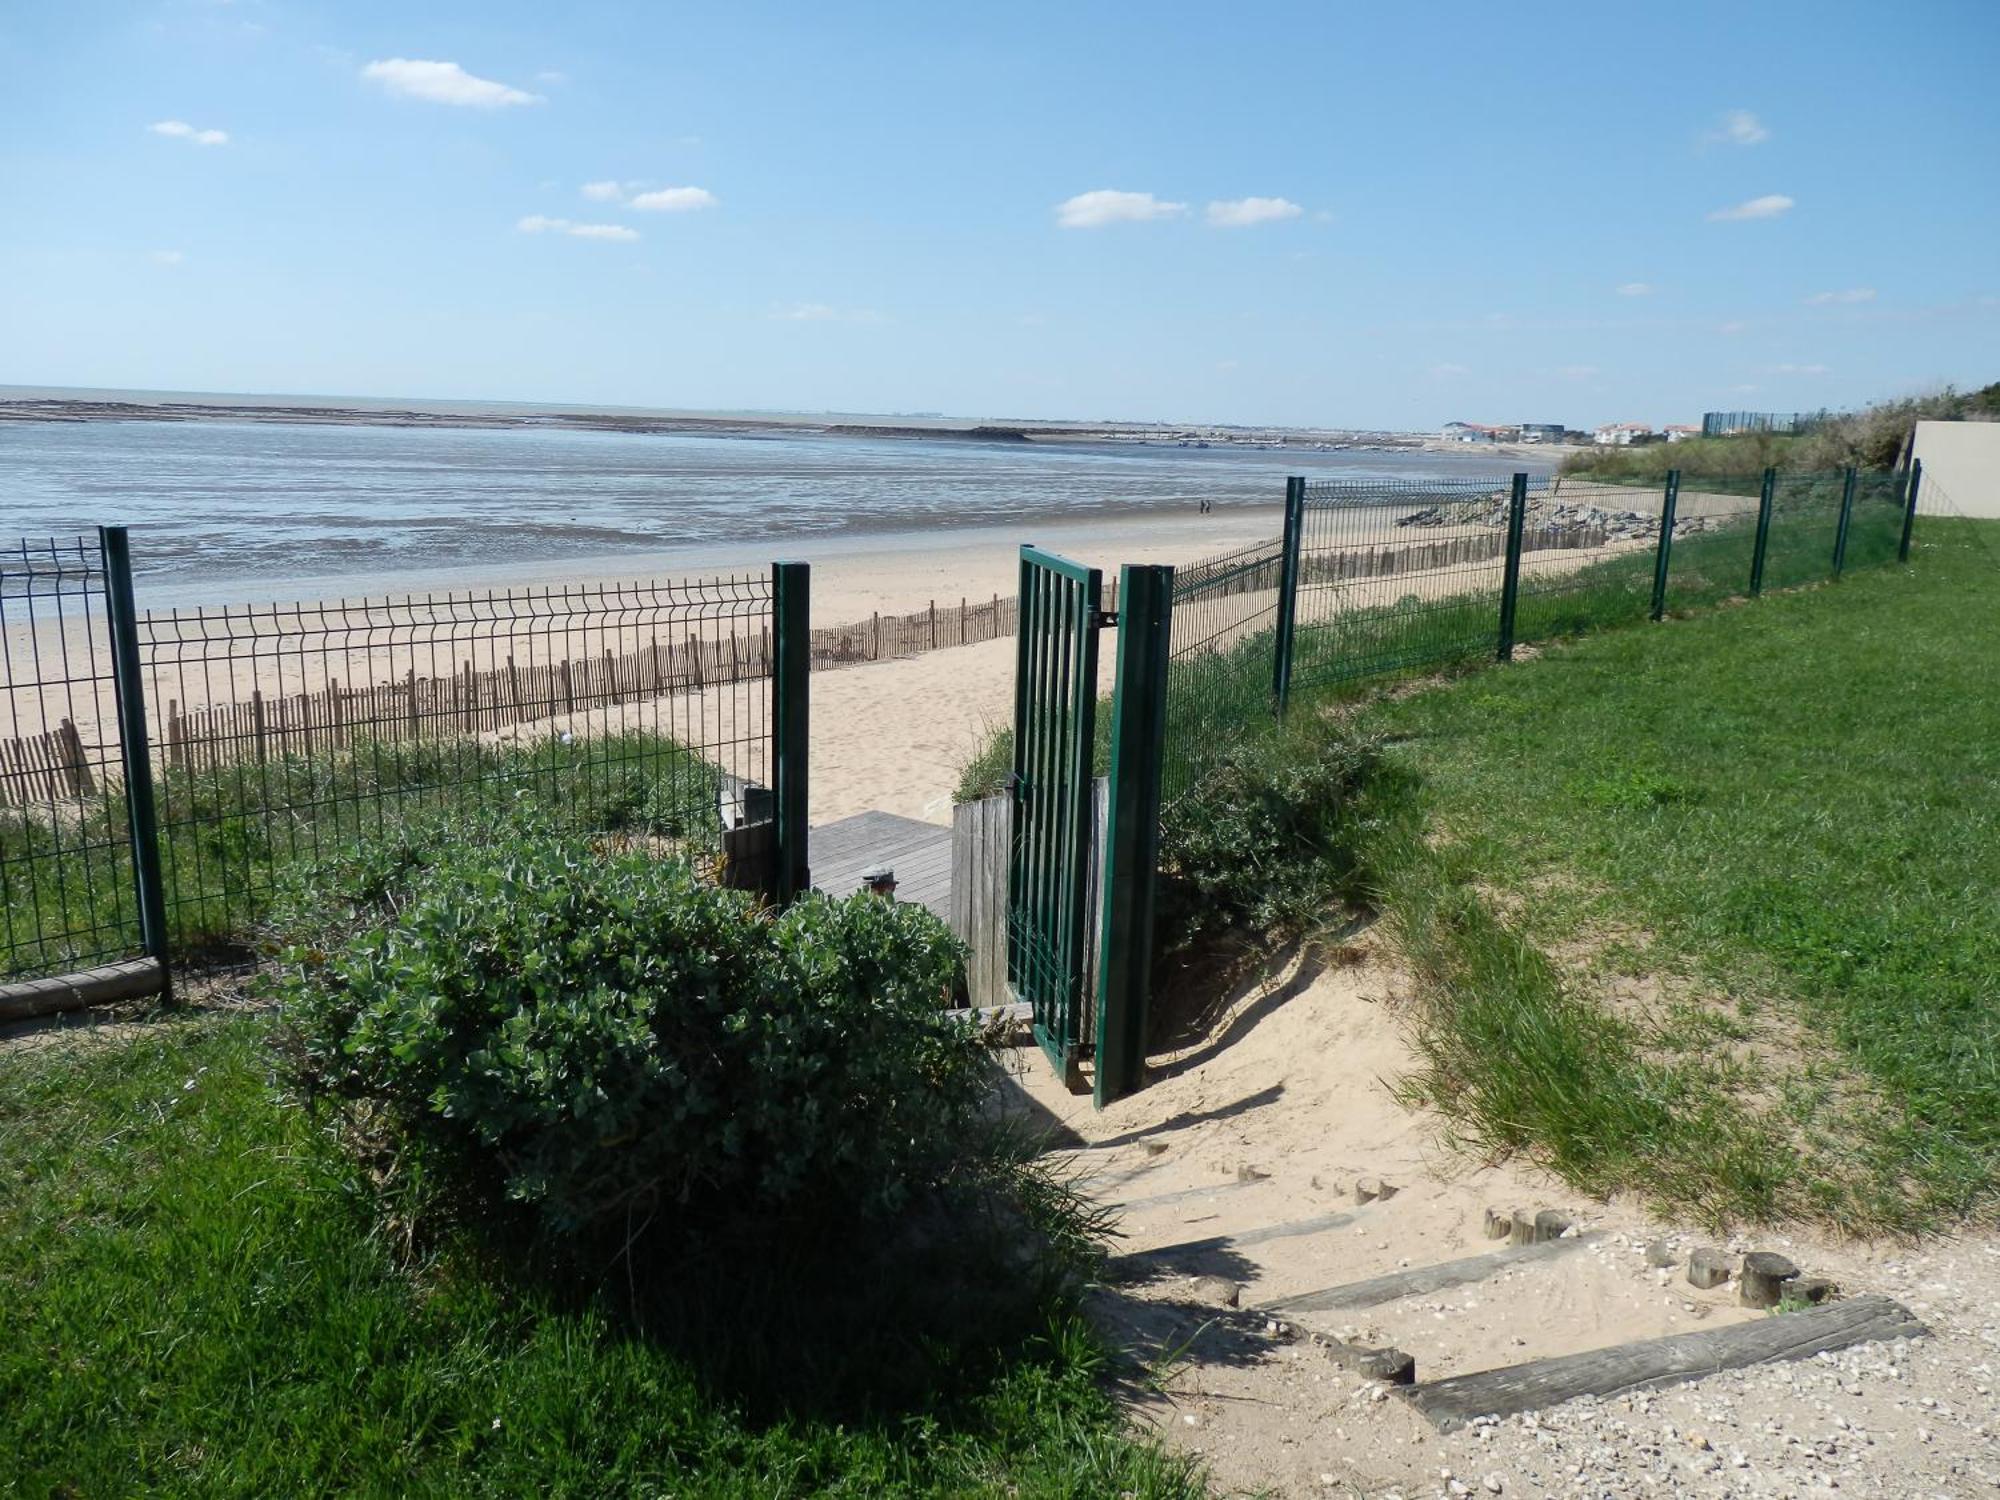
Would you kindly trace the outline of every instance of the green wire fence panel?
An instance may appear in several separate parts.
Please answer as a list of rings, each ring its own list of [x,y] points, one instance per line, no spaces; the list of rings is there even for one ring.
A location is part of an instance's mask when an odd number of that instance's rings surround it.
[[[139,616],[138,635],[151,723],[169,933],[177,950],[225,958],[241,952],[280,879],[360,834],[379,834],[420,815],[481,813],[526,804],[568,828],[626,834],[700,856],[716,851],[727,807],[771,779],[772,581],[767,574],[660,585],[644,583],[158,611]]]
[[[98,538],[24,541],[0,555],[0,979],[50,976],[141,956],[144,950],[124,786],[122,742],[107,613],[107,576]]]
[[[1408,481],[1321,481],[1304,484],[1294,650],[1291,681],[1301,687],[1429,666],[1496,650],[1512,477]]]
[[[1032,547],[1021,548],[1008,910],[1008,980],[1017,1000],[1031,1006],[1035,1037],[1065,1080],[1076,1083],[1085,1036],[1084,977],[1087,957],[1085,927],[1093,829],[1093,778],[1098,680],[1098,637],[1103,589],[1100,572]]]
[[[1826,580],[1832,574],[1846,479],[1843,471],[1812,473],[1780,473],[1776,477],[1762,583],[1765,592]]]
[[[1170,646],[1167,673],[1162,800],[1169,805],[1199,782],[1205,769],[1230,743],[1237,726],[1272,715],[1284,555],[1281,541],[1274,540],[1221,554],[1175,570],[1172,578]]]
[[[1906,506],[1908,475],[1886,470],[1862,470],[1858,472],[1844,562],[1847,571],[1879,567],[1898,560]]]

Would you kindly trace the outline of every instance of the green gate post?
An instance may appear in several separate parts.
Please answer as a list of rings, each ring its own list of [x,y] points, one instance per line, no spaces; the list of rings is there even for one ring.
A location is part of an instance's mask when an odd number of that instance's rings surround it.
[[[1288,703],[1295,647],[1297,599],[1303,522],[1305,479],[1297,476],[1287,478],[1276,631],[1273,690],[1276,715],[1282,718]],[[1122,671],[1124,657],[1121,649],[1120,666]]]
[[[162,1001],[172,1003],[162,866],[130,560],[127,528],[120,526],[99,527],[100,548],[106,583],[106,597],[115,698],[142,947],[160,966]]]
[[[1656,553],[1653,587],[1649,618],[1656,623],[1663,620],[1666,602],[1672,542],[1681,472],[1677,469],[1669,469],[1663,495],[1660,532]]]
[[[1118,640],[1099,954],[1094,1103],[1099,1108],[1135,1090],[1142,1080],[1148,1019],[1171,635],[1173,567],[1124,565],[1119,584]]]
[[[1832,576],[1836,581],[1842,576],[1859,470],[1854,466],[1849,466],[1845,472],[1841,504],[1832,561]]]
[[[1913,459],[1909,470],[1905,508],[1898,555],[1898,561],[1907,564],[1911,547],[1914,521],[1916,516],[1922,472],[1921,459]]]
[[[1513,474],[1507,525],[1506,550],[1498,636],[1498,661],[1511,661],[1514,647],[1521,558],[1523,546],[1528,475],[1524,472]]]
[[[805,562],[774,562],[772,574],[774,659],[773,673],[772,748],[775,813],[775,863],[771,894],[779,904],[789,903],[809,889],[808,804],[810,628],[810,568]]]
[[[1773,509],[1776,479],[1776,467],[1767,467],[1763,472],[1760,491],[1760,496],[1749,588],[1750,596],[1755,597],[1761,594]]]

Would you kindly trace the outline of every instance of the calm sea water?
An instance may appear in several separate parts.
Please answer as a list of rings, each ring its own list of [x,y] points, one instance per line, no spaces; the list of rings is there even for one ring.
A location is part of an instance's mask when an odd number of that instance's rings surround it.
[[[447,430],[213,422],[0,423],[0,537],[64,535],[109,522],[130,526],[136,571],[173,591],[255,582],[260,595],[299,579],[418,577],[428,571],[601,562],[686,555],[690,562],[766,541],[920,532],[1149,511],[1186,515],[1204,496],[1219,508],[1280,503],[1286,473],[1349,478],[1495,473],[1517,465],[1479,455],[1021,444],[812,436],[718,437],[535,430]]]

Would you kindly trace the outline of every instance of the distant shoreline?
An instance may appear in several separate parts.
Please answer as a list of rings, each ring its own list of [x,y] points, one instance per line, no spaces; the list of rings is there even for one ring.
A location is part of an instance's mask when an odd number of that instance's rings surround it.
[[[1135,444],[1162,446],[1271,449],[1297,446],[1303,451],[1434,451],[1433,440],[1416,433],[1202,424],[975,421],[957,424],[942,421],[910,424],[863,418],[851,420],[774,413],[742,415],[541,409],[498,410],[432,409],[421,404],[356,406],[333,403],[225,402],[167,399],[147,401],[50,396],[0,399],[0,422],[81,423],[136,422],[202,422],[456,430],[537,430],[751,438],[820,437],[1010,444]]]

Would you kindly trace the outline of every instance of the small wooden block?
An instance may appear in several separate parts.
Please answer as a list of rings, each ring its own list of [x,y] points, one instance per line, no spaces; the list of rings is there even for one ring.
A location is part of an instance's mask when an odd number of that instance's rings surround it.
[[[1533,1239],[1538,1243],[1560,1239],[1574,1225],[1570,1216],[1558,1210],[1549,1209],[1538,1212],[1534,1218]]]
[[[1704,1246],[1693,1251],[1689,1259],[1687,1277],[1689,1283],[1699,1289],[1710,1289],[1725,1284],[1733,1274],[1731,1259],[1725,1252]]]
[[[1496,1209],[1488,1205],[1484,1212],[1484,1236],[1490,1240],[1508,1239],[1512,1233],[1514,1221],[1512,1212]]]
[[[1799,1268],[1790,1259],[1774,1252],[1755,1251],[1745,1255],[1742,1262],[1740,1296],[1743,1305],[1762,1308],[1776,1307],[1783,1300],[1788,1284],[1799,1276]]]

